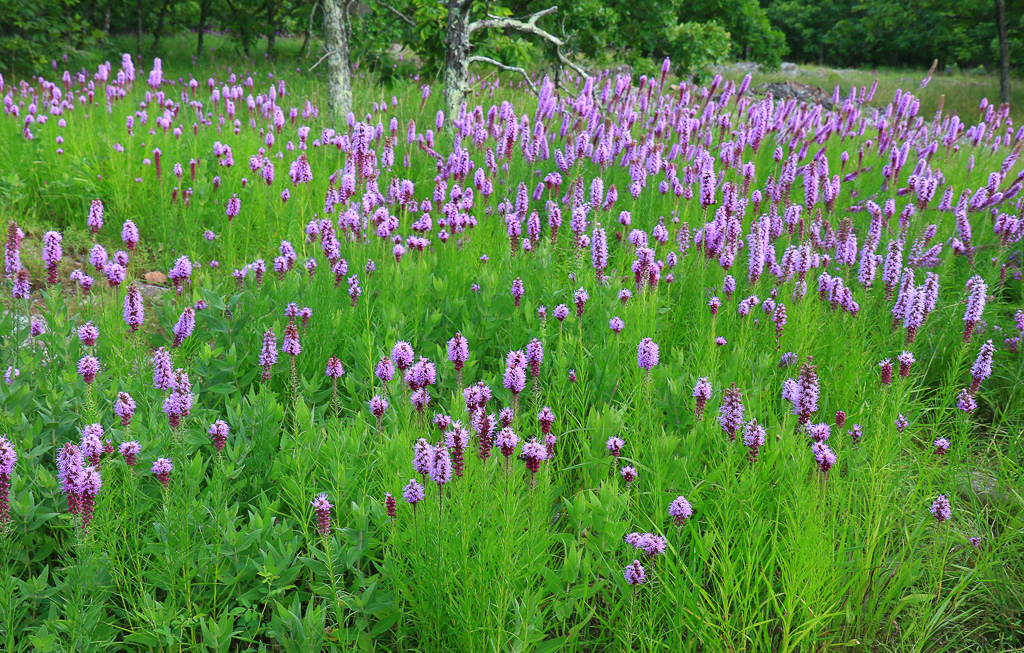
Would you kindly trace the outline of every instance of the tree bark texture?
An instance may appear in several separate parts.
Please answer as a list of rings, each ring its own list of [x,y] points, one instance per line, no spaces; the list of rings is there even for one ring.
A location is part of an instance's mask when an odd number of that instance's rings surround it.
[[[349,37],[349,20],[350,0],[323,0],[325,46],[327,50],[328,86],[328,108],[335,120],[344,121],[352,108],[353,95],[352,97]]]
[[[471,0],[448,0],[447,5],[448,10],[447,21],[445,64],[445,86],[444,90],[447,121],[449,127],[457,117],[469,91],[469,58],[471,49],[469,24]]]

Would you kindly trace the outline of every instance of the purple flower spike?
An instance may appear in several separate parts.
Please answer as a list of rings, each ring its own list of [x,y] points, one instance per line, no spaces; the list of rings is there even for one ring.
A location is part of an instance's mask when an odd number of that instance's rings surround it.
[[[649,372],[659,363],[659,346],[650,338],[643,338],[640,342],[638,346],[637,362],[639,367]]]
[[[173,464],[171,460],[167,458],[158,458],[153,464],[151,468],[151,473],[155,475],[158,481],[165,487],[169,487],[170,475],[173,470]]]
[[[623,570],[623,574],[626,581],[629,585],[633,587],[644,584],[646,581],[646,573],[644,568],[639,561],[635,559],[634,561]]]
[[[951,507],[949,501],[945,495],[940,494],[935,500],[930,508],[930,512],[936,519],[939,523],[943,523],[951,518]]]
[[[329,501],[326,493],[319,493],[311,502],[314,508],[318,531],[321,535],[326,537],[330,533],[331,519],[331,510],[333,506]]]
[[[678,496],[670,505],[668,511],[669,515],[673,517],[674,523],[678,526],[682,526],[686,521],[692,517],[693,513],[693,509],[689,501],[683,496]]]

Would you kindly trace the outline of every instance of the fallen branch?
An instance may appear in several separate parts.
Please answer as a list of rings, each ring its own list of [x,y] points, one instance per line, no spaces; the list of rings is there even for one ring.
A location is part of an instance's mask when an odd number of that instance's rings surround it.
[[[536,95],[538,94],[536,87],[526,70],[520,67],[508,65],[488,57],[477,55],[473,55],[468,58],[467,63],[470,64],[476,62],[487,63],[500,69],[521,74],[532,92]]]

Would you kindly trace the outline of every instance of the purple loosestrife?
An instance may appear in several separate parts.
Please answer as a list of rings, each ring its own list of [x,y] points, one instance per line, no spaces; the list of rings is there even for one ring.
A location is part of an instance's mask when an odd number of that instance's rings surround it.
[[[169,272],[168,277],[174,286],[177,296],[182,294],[184,284],[189,281],[193,270],[193,265],[187,256],[181,256],[175,262]]]
[[[747,423],[744,427],[743,443],[748,449],[748,460],[752,463],[757,462],[760,448],[765,445],[766,435],[766,430],[754,419]]]
[[[627,486],[631,485],[636,479],[638,475],[636,468],[632,466],[624,466],[621,471],[620,474]]]
[[[971,392],[969,392],[967,388],[962,388],[958,393],[956,401],[957,408],[966,413],[972,413],[977,407],[977,403]]]
[[[460,376],[460,387],[461,385],[461,371],[468,360],[469,356],[469,349],[467,340],[463,337],[461,333],[457,332],[453,338],[447,342],[447,348],[449,361],[452,362],[456,370]]]
[[[85,324],[78,327],[77,330],[77,335],[81,343],[85,346],[90,347],[95,346],[99,336],[99,331],[97,327],[90,322],[86,322]]]
[[[639,560],[634,559],[634,561],[623,570],[623,575],[627,583],[632,587],[644,584],[646,581],[646,573],[644,568],[641,564]]]
[[[177,322],[173,328],[174,338],[172,344],[172,348],[177,348],[193,333],[196,324],[195,319],[195,309],[189,305],[183,311]]]
[[[225,446],[227,438],[229,434],[229,428],[226,422],[222,420],[217,420],[208,428],[208,433],[212,440],[215,450],[219,452],[222,451]]]
[[[511,427],[504,427],[498,434],[495,440],[495,444],[500,450],[506,461],[514,454],[519,442],[518,435],[513,431]]]
[[[173,464],[171,460],[167,458],[158,458],[153,464],[150,471],[165,488],[169,486],[170,480],[170,475],[173,470]]]
[[[399,370],[404,371],[410,367],[413,363],[415,355],[413,349],[409,343],[404,341],[398,341],[393,347],[391,355],[391,359]]]
[[[527,344],[526,351],[526,362],[531,377],[537,379],[540,374],[540,368],[544,358],[544,350],[543,343],[539,340],[535,338]]]
[[[374,395],[369,402],[369,405],[371,412],[377,420],[378,430],[380,429],[382,422],[383,416],[386,412],[389,406],[388,401],[383,397],[378,395]]]
[[[160,390],[167,390],[171,388],[173,384],[173,372],[171,358],[170,354],[163,348],[159,348],[154,354],[152,359],[153,365],[153,379],[154,387]]]
[[[119,392],[115,401],[113,409],[116,416],[120,418],[122,427],[128,427],[130,424],[136,409],[136,403],[132,397],[126,392]]]
[[[945,495],[941,494],[935,499],[930,509],[930,512],[936,519],[939,524],[943,523],[951,518],[951,507],[949,501]]]
[[[270,379],[272,366],[277,362],[277,345],[276,336],[272,328],[264,333],[262,349],[259,358],[259,363],[263,369],[262,378],[266,380]]]
[[[494,415],[486,413],[483,408],[479,408],[473,415],[473,420],[472,424],[477,433],[478,439],[478,458],[483,461],[488,460],[495,445],[495,433],[497,421]]]
[[[137,463],[137,458],[141,449],[139,443],[136,441],[129,441],[121,443],[119,447],[119,452],[125,460],[126,464],[130,467],[134,467]]]
[[[459,421],[453,421],[445,434],[445,445],[451,450],[452,458],[452,465],[455,475],[460,477],[464,474],[465,468],[465,451],[469,443],[470,434]]]
[[[946,454],[951,444],[949,440],[945,438],[937,438],[933,443],[934,449],[934,453],[941,456]]]
[[[131,283],[128,287],[123,306],[123,320],[133,333],[138,331],[143,324],[145,319],[145,311],[143,299],[140,289],[135,283]]]
[[[333,506],[329,501],[326,493],[320,493],[310,502],[314,510],[318,531],[320,535],[325,537],[330,534],[331,524],[331,510]]]
[[[798,421],[800,425],[806,424],[818,409],[818,403],[820,392],[816,366],[813,363],[813,357],[808,356],[807,361],[801,366],[797,382],[799,389],[799,394],[794,406],[794,412],[798,417]]]
[[[663,537],[649,532],[645,533],[632,532],[624,536],[624,541],[635,549],[642,551],[649,558],[653,558],[658,555],[663,554],[667,546],[667,540]]]
[[[625,443],[624,440],[616,436],[610,436],[606,443],[606,449],[614,458],[618,458],[621,454],[621,451]]]
[[[659,346],[650,338],[642,338],[638,345],[637,362],[639,368],[645,370],[649,375],[651,370],[659,364]]]
[[[834,422],[837,428],[842,428],[845,424],[847,416],[845,412],[841,410],[837,410],[835,415]]]
[[[880,380],[883,385],[890,385],[892,380],[892,373],[893,371],[891,359],[885,359],[879,363],[880,371]]]
[[[725,391],[721,407],[718,420],[724,432],[729,435],[731,441],[735,441],[738,430],[743,426],[744,408],[742,401],[742,394],[734,382],[730,388]]]
[[[535,485],[535,476],[539,469],[541,463],[548,458],[547,450],[544,444],[540,443],[536,439],[532,439],[523,445],[521,456],[531,476],[530,486]]]
[[[979,276],[975,275],[968,280],[966,287],[969,293],[967,301],[967,307],[963,319],[965,324],[964,328],[963,337],[964,342],[969,342],[976,326],[980,320],[986,303],[987,286],[984,280]]]
[[[850,436],[852,444],[857,445],[860,441],[863,436],[863,429],[862,425],[858,424],[853,424],[851,428],[848,431],[848,435]]]
[[[10,519],[10,496],[11,480],[15,466],[17,462],[17,454],[12,444],[6,437],[0,436],[0,528],[4,528]]]
[[[129,251],[134,251],[140,239],[138,229],[132,220],[126,220],[123,224],[121,232],[121,239]]]
[[[573,299],[576,306],[576,311],[578,319],[582,319],[587,301],[589,300],[589,295],[584,288],[580,288],[574,292]]]
[[[909,421],[902,413],[898,413],[898,417],[895,421],[895,427],[899,433],[903,433],[905,429],[909,426]]]
[[[992,340],[987,340],[981,347],[977,357],[971,368],[972,379],[972,383],[970,387],[970,393],[975,395],[983,381],[991,376],[992,370],[992,362],[995,351],[995,348]]]
[[[395,373],[395,369],[391,359],[387,357],[382,357],[375,367],[375,375],[381,382],[386,384],[391,381]]]
[[[695,408],[694,410],[697,420],[703,419],[704,410],[712,395],[712,387],[707,377],[700,377],[695,384],[692,395],[695,399]]]
[[[395,519],[397,515],[397,501],[390,493],[386,493],[385,498],[385,503],[386,513],[391,520]]]
[[[102,486],[102,480],[100,474],[99,469],[93,466],[84,467],[79,477],[77,490],[79,495],[79,506],[81,521],[82,530],[87,532],[92,520],[95,508],[95,500]]]
[[[78,373],[86,384],[92,384],[100,370],[100,364],[98,359],[92,356],[85,356],[80,359],[77,366]]]
[[[674,522],[677,526],[682,526],[686,521],[692,517],[693,513],[693,509],[689,501],[683,496],[679,496],[670,503],[668,510],[668,514],[673,518]]]
[[[837,463],[837,457],[827,444],[823,442],[815,442],[810,446],[819,470],[827,477],[829,470]]]
[[[423,486],[414,479],[410,479],[409,483],[403,488],[403,499],[412,506],[414,516],[415,518],[416,508],[417,504],[423,500],[425,496],[425,492]]]
[[[916,360],[913,354],[908,351],[903,351],[897,358],[899,365],[899,376],[905,378],[909,376],[911,366]]]
[[[92,200],[87,219],[87,225],[91,234],[95,236],[103,226],[104,208],[102,201],[98,198]]]
[[[514,303],[515,307],[520,307],[521,301],[524,294],[524,287],[521,278],[517,278],[512,282],[511,293],[514,299]]]
[[[62,235],[55,231],[48,231],[43,235],[42,257],[42,261],[47,270],[47,283],[51,285],[58,283],[58,267],[63,257],[62,240]]]

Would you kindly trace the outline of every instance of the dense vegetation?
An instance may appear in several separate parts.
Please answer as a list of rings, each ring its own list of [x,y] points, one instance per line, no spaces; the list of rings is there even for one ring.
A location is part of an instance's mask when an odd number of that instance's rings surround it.
[[[1021,396],[1021,142],[999,107],[983,106],[979,118],[927,113],[909,91],[885,99],[856,87],[831,110],[751,96],[746,81],[669,88],[663,78],[567,77],[565,93],[545,80],[538,97],[499,77],[475,78],[472,103],[452,122],[443,115],[435,84],[356,82],[356,115],[334,123],[319,110],[324,90],[308,77],[264,68],[167,66],[126,56],[111,67],[4,85],[0,138],[0,216],[6,229],[0,429],[0,636],[6,651],[459,650],[1006,650],[1024,646]]]
[[[782,60],[850,67],[929,67],[936,58],[942,67],[995,69],[1000,61],[994,0],[890,2],[879,0],[660,0],[571,0],[558,4],[558,16],[549,20],[552,31],[567,36],[569,53],[633,64],[638,72],[651,72],[667,55],[688,75],[727,58],[751,60],[776,68]],[[319,0],[169,0],[129,3],[105,0],[0,0],[0,70],[39,72],[52,60],[70,52],[73,65],[92,65],[89,55],[103,48],[108,59],[120,54],[110,36],[136,35],[135,52],[158,53],[164,36],[192,30],[198,57],[205,55],[204,36],[207,32],[231,34],[234,47],[250,56],[261,40],[274,57],[280,35],[290,34],[303,36],[303,50],[318,58],[322,52],[321,18],[325,4]],[[424,58],[433,71],[442,65],[446,4],[432,0],[371,1],[354,4],[351,23],[355,59],[385,71],[395,60],[390,45],[397,42]],[[552,51],[537,39],[507,31],[490,36],[478,46],[478,52],[515,65],[536,65],[555,60]],[[1024,58],[1024,43],[1019,36],[1024,18],[1024,2],[1005,0],[1010,60],[1017,67]],[[536,0],[510,0],[500,3],[474,3],[475,15],[523,16],[551,6]]]

